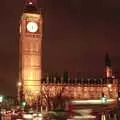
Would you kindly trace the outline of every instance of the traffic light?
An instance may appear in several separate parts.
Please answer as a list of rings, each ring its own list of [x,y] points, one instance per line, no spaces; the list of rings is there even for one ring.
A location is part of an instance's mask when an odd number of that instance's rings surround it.
[[[21,106],[24,107],[26,106],[26,102],[24,101],[22,101]]]

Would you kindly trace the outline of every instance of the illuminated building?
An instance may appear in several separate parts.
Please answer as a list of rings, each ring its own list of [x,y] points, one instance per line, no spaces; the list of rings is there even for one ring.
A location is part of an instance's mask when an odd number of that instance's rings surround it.
[[[104,77],[88,78],[84,78],[80,76],[74,78],[69,75],[68,72],[65,72],[62,76],[56,75],[50,75],[47,73],[44,77],[41,82],[42,88],[43,91],[47,93],[45,94],[50,96],[49,97],[53,98],[57,96],[60,96],[59,99],[63,97],[64,99],[68,99],[71,101],[77,100],[78,101],[84,101],[82,104],[86,101],[88,100],[93,102],[93,100],[95,105],[98,100],[99,102],[99,104],[103,104],[104,100],[106,103],[104,104],[110,104],[115,103],[115,105],[118,98],[118,91],[119,93],[118,84],[118,80],[115,75],[114,77],[112,74],[112,69],[110,60],[108,56],[109,55],[105,55],[105,72],[106,72]]]
[[[42,35],[43,21],[41,12],[38,10],[37,5],[33,0],[26,0],[24,8],[24,11],[21,17],[20,23],[20,27],[19,44],[19,82],[21,82],[21,86],[24,97],[24,99],[28,102],[29,102],[37,97],[40,93],[40,87],[42,72],[41,60],[42,54],[41,55],[42,43]],[[20,89],[18,89],[18,97],[20,97]]]
[[[42,81],[42,87],[45,89],[49,89],[49,92],[53,93],[50,95],[54,95],[57,94],[57,90],[63,89],[62,94],[63,94],[68,97],[70,97],[70,99],[75,99],[79,100],[78,99],[82,100],[89,99],[100,99],[103,95],[104,93],[104,97],[105,96],[109,99],[116,99],[117,97],[117,83],[116,79],[112,79],[111,77],[109,84],[107,81],[109,81],[105,78],[88,78],[90,79],[84,78],[79,78],[75,80],[75,79],[68,80],[68,82],[65,82],[65,79],[64,81],[60,78],[56,79],[56,80],[52,80],[48,79],[50,80],[44,79]],[[57,81],[59,79],[59,82]]]
[[[48,98],[52,98],[56,96],[64,97],[68,98],[72,100],[80,100],[101,99],[101,97],[106,97],[109,99],[116,99],[118,90],[117,87],[117,82],[115,78],[112,78],[112,70],[110,61],[108,55],[106,55],[106,73],[105,77],[101,78],[88,78],[90,79],[84,78],[79,78],[73,79],[66,73],[62,76],[53,76],[51,77],[47,76],[43,78],[42,77],[42,65],[41,61],[42,55],[42,46],[43,24],[43,20],[41,12],[37,9],[36,4],[31,1],[33,0],[29,1],[26,1],[25,7],[20,22],[20,30],[19,51],[19,76],[18,93],[18,97],[21,99],[23,96],[27,102],[28,103],[29,103],[34,100],[35,100],[39,95],[44,102],[46,95]],[[44,104],[43,106],[48,106]],[[109,77],[109,82],[108,80]],[[50,105],[52,104],[51,102]]]

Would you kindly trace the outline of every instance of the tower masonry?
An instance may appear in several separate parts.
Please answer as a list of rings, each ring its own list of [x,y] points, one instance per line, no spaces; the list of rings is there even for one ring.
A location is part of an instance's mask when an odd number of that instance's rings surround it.
[[[21,82],[22,87],[24,95],[25,100],[28,102],[29,102],[34,99],[39,95],[40,95],[40,88],[42,73],[42,66],[41,62],[42,56],[42,48],[43,24],[43,20],[42,15],[36,6],[36,4],[31,1],[26,1],[24,11],[21,17],[20,23],[20,27],[19,52],[19,82]]]

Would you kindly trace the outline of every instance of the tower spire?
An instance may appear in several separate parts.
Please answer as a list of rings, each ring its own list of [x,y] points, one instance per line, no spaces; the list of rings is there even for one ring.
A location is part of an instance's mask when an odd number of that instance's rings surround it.
[[[25,4],[37,4],[38,2],[38,0],[25,0]]]
[[[25,0],[24,3],[25,4],[24,7],[24,12],[37,12],[38,10],[38,0]]]
[[[105,56],[105,66],[111,67],[111,61],[108,53],[106,53]]]
[[[110,78],[112,77],[112,67],[110,58],[108,53],[106,53],[105,56],[105,77]]]

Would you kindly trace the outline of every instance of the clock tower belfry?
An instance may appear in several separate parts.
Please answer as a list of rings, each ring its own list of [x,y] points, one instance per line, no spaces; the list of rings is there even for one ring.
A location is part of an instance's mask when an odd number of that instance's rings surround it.
[[[19,87],[18,85],[18,96],[19,100],[23,99],[24,98],[28,103],[35,100],[38,95],[40,95],[40,90],[42,74],[42,66],[41,62],[42,56],[42,47],[43,29],[43,20],[42,15],[40,11],[37,7],[37,3],[32,0],[26,0],[23,13],[20,20],[20,26],[19,30],[20,34],[19,43],[19,83],[21,83]],[[21,92],[22,90],[22,94]]]

